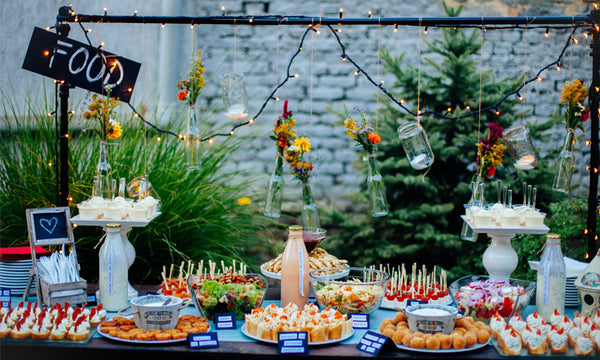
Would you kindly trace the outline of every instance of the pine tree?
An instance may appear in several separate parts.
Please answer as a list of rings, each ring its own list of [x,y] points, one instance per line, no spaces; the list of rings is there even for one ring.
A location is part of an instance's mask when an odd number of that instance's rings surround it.
[[[383,108],[379,110],[379,132],[384,140],[379,145],[378,157],[386,187],[390,213],[383,218],[357,217],[333,211],[331,224],[341,224],[338,236],[332,236],[325,246],[348,259],[352,265],[418,263],[430,266],[437,265],[449,270],[449,276],[454,277],[475,273],[485,273],[481,263],[482,254],[490,241],[482,234],[476,243],[460,241],[461,217],[470,195],[470,182],[475,172],[476,144],[480,137],[487,137],[486,131],[488,122],[495,121],[505,128],[521,117],[518,98],[508,99],[498,106],[499,115],[494,111],[454,120],[436,117],[421,117],[420,121],[428,135],[435,157],[435,162],[427,172],[412,169],[404,153],[396,132],[400,120],[417,120],[386,98],[382,99]],[[484,108],[496,104],[504,95],[522,84],[523,79],[504,79],[497,82],[490,69],[480,73],[481,30],[473,30],[467,35],[463,29],[443,28],[442,38],[425,43],[429,50],[443,60],[437,62],[425,57],[422,64],[420,90],[419,94],[418,68],[404,63],[405,54],[395,56],[385,49],[381,54],[385,71],[396,76],[391,91],[396,99],[403,99],[408,108],[416,109],[418,100],[421,108],[443,113],[452,108],[451,115],[466,114],[470,109]],[[494,178],[502,177],[504,183],[519,193],[521,182],[552,184],[551,176],[543,159],[537,168],[528,172],[516,172],[511,165],[507,151],[504,165]],[[535,134],[548,128],[551,124],[529,124],[529,130]],[[487,180],[487,196],[495,196],[495,184]],[[448,16],[458,16],[462,7],[454,9],[445,7]]]

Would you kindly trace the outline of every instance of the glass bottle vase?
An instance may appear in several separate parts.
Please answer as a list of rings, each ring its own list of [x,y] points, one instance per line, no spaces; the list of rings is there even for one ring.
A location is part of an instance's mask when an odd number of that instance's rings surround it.
[[[186,133],[184,136],[185,148],[186,166],[188,170],[199,170],[201,167],[201,141],[200,132],[198,128],[196,112],[195,106],[189,106],[188,112],[188,123]]]
[[[301,213],[302,220],[302,224],[304,228],[320,228],[320,222],[317,207],[313,199],[311,187],[308,181],[302,183],[302,199],[303,201]]]
[[[92,196],[97,196],[106,199],[112,199],[112,168],[108,160],[108,145],[106,141],[102,140],[100,146],[99,162],[96,167],[96,173],[94,181],[94,187],[92,191]]]
[[[263,214],[268,217],[275,218],[279,218],[281,215],[281,209],[283,197],[284,180],[283,175],[283,161],[284,161],[282,153],[278,151],[275,160],[274,166],[269,180]]]
[[[573,131],[568,131],[565,139],[563,147],[556,165],[555,174],[553,182],[553,190],[561,192],[568,193],[570,189],[574,166],[574,151],[575,135]]]
[[[468,203],[464,205],[467,220],[470,220],[470,208],[473,206],[483,206],[484,202],[484,180],[482,177],[478,177],[473,181],[471,183],[471,195],[470,199]],[[466,221],[463,221],[461,232],[461,240],[475,242],[477,239],[477,235],[469,225]]]
[[[378,217],[385,216],[389,213],[389,209],[386,197],[385,187],[374,152],[369,153],[365,153],[365,160],[367,163],[367,168],[368,172],[367,177],[367,190],[372,217]]]

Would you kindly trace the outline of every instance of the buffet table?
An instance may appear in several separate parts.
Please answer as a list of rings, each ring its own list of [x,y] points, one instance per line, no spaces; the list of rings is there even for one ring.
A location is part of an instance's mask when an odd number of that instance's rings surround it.
[[[114,341],[103,337],[97,333],[93,334],[87,343],[83,343],[24,340],[16,340],[6,339],[0,340],[0,356],[3,360],[22,359],[83,359],[87,360],[98,359],[106,360],[129,359],[161,359],[165,360],[194,359],[280,359],[287,355],[278,355],[277,345],[261,343],[248,338],[239,331],[244,322],[238,321],[236,330],[217,330],[220,347],[209,349],[191,349],[186,341],[171,344],[141,345]],[[355,330],[354,335],[349,339],[337,344],[310,346],[308,355],[293,355],[299,358],[321,359],[332,358],[355,359],[374,356],[358,350],[356,346],[367,330]],[[501,356],[491,344],[477,350],[452,354],[427,354],[405,351],[392,347],[381,351],[377,356],[381,358],[405,358],[484,359],[519,358]],[[370,330],[377,333],[382,320],[394,317],[395,311],[381,309],[371,314]],[[269,289],[264,304],[274,303],[279,304],[279,289]],[[182,314],[200,315],[198,310],[193,306],[182,309]],[[157,287],[136,287],[140,294],[157,291]],[[529,306],[523,313],[524,315],[533,312],[533,306]],[[13,302],[16,306],[21,298],[14,297]],[[528,358],[548,358],[548,356],[528,356]],[[108,319],[117,314],[108,313]],[[94,293],[92,287],[88,293]],[[36,301],[32,297],[29,301]]]

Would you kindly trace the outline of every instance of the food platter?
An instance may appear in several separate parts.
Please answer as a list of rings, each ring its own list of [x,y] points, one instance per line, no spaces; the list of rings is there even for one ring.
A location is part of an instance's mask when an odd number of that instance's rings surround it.
[[[260,268],[261,269],[261,273],[265,276],[272,279],[281,280],[281,274],[279,273],[272,272],[265,269],[265,265],[268,263],[263,263]],[[321,276],[319,277],[325,280],[334,280],[334,279],[348,275],[349,271],[349,269],[346,273],[346,271],[341,273],[335,274],[333,274],[329,276]],[[350,268],[348,267],[350,266],[346,265],[344,266]]]
[[[441,354],[458,353],[474,351],[481,349],[485,347],[489,344],[489,339],[487,343],[475,344],[473,347],[460,349],[456,349],[452,348],[448,349],[430,350],[425,348],[426,349],[418,349],[410,347],[405,346],[400,344],[396,344],[397,348],[407,351],[414,352],[434,354]]]
[[[329,340],[322,342],[309,342],[308,345],[311,346],[316,346],[332,344],[341,342],[346,340],[353,336],[354,330],[346,334],[342,335],[342,337],[338,339]],[[277,344],[278,342],[274,340],[270,340],[264,339],[254,335],[249,334],[246,327],[246,324],[242,324],[241,331],[247,337],[260,342],[268,343],[273,344]]]
[[[104,337],[113,340],[127,343],[138,344],[146,344],[157,345],[175,343],[187,341],[187,337],[181,339],[161,340],[149,340],[123,339],[116,336],[112,336],[109,334],[98,329],[98,333]],[[211,329],[210,325],[207,331],[208,333]]]

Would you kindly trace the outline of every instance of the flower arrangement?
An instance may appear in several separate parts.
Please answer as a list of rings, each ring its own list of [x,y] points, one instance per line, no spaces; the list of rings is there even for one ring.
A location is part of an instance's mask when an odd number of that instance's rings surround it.
[[[92,120],[93,119],[98,121],[100,125],[102,138],[103,141],[116,139],[122,136],[122,129],[120,123],[112,119],[113,109],[122,103],[117,100],[117,99],[110,97],[110,87],[107,87],[106,99],[95,94],[93,96],[91,104],[87,108],[88,110],[83,113],[83,117],[88,120]]]
[[[362,110],[358,110],[361,116],[362,121],[364,125],[358,125],[351,115],[348,119],[344,121],[344,123],[348,137],[357,141],[357,142],[366,152],[371,153],[374,149],[376,144],[377,144],[381,141],[381,137],[375,132],[371,125],[367,123],[366,116]]]
[[[292,115],[292,111],[290,109],[288,112],[288,100],[285,100],[284,102],[282,115],[278,117],[275,124],[271,138],[277,142],[278,152],[283,156],[283,151],[287,146],[291,145],[291,139],[296,136],[296,132],[294,128],[295,124],[295,120]]]
[[[489,133],[487,139],[482,137],[477,144],[477,156],[476,163],[479,168],[475,177],[492,177],[495,173],[496,167],[501,165],[506,146],[500,143],[503,133],[503,128],[495,122],[491,122],[488,126]]]
[[[190,76],[189,80],[182,80],[177,83],[176,87],[180,90],[178,94],[178,100],[182,101],[186,101],[190,106],[194,106],[198,97],[202,90],[205,84],[205,81],[203,75],[205,70],[202,65],[201,58],[202,54],[201,50],[198,50],[198,54],[196,58],[192,63],[191,69],[189,71]]]
[[[567,81],[565,86],[562,88],[560,100],[561,103],[567,104],[567,110],[565,114],[566,126],[568,131],[574,130],[578,128],[582,129],[581,123],[586,121],[589,117],[589,108],[584,106],[583,103],[588,96],[588,91],[583,85],[583,81],[576,79],[572,82]]]
[[[284,149],[285,155],[285,159],[288,163],[292,173],[299,180],[304,183],[308,182],[308,180],[313,169],[313,164],[310,160],[308,155],[311,150],[311,145],[309,139],[305,137],[295,137],[291,145]]]

